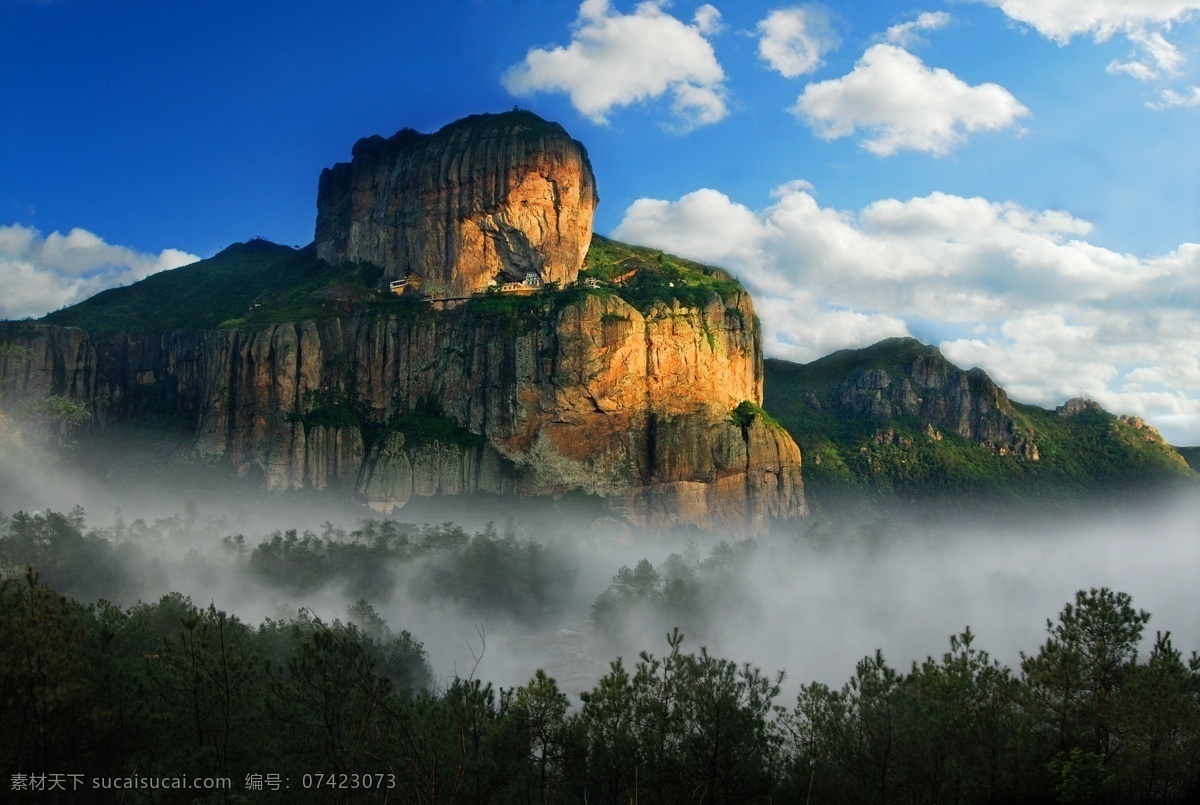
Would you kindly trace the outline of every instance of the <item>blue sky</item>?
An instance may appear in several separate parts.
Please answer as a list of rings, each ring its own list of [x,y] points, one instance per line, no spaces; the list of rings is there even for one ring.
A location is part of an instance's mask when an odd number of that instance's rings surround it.
[[[767,354],[799,360],[905,333],[938,345],[956,362],[984,367],[1019,400],[1054,406],[1071,396],[1090,396],[1114,411],[1145,416],[1176,443],[1200,443],[1200,108],[1200,0],[980,0],[832,3],[449,0],[445,2],[111,2],[0,0],[0,284],[0,317],[34,316],[257,235],[292,245],[311,241],[319,170],[347,157],[356,138],[410,126],[428,132],[467,114],[522,106],[561,123],[590,149],[601,194],[596,231],[727,266],[751,287],[765,323]]]

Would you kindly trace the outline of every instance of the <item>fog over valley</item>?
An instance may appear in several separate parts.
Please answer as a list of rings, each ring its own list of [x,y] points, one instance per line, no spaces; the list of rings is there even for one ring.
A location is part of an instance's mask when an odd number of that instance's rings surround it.
[[[1180,485],[1091,501],[1000,504],[995,500],[861,506],[824,505],[756,536],[684,528],[637,528],[600,498],[574,493],[553,497],[472,496],[423,498],[383,516],[334,491],[266,494],[178,453],[169,438],[151,448],[122,438],[69,450],[8,449],[0,462],[0,676],[7,681],[0,711],[12,727],[0,739],[6,777],[50,767],[150,780],[206,774],[237,789],[267,769],[303,789],[261,793],[266,802],[330,802],[315,774],[371,775],[415,800],[491,802],[689,801],[697,786],[741,792],[731,802],[814,794],[829,802],[924,802],[929,796],[969,804],[998,792],[1009,801],[1043,801],[1044,792],[1083,790],[1081,802],[1155,786],[1158,801],[1189,802],[1199,755],[1200,545],[1195,538],[1200,495]],[[337,801],[372,802],[379,793],[351,787]],[[955,775],[928,776],[945,755]]]
[[[1018,510],[1007,521],[990,511],[939,516],[892,512],[818,514],[750,541],[697,532],[633,531],[586,500],[517,507],[496,499],[466,506],[428,503],[383,518],[327,495],[264,496],[209,500],[189,497],[189,490],[130,491],[134,504],[121,505],[119,494],[60,465],[41,478],[28,467],[5,466],[5,477],[27,482],[5,485],[0,504],[8,532],[3,559],[8,573],[34,560],[13,536],[14,515],[38,520],[83,505],[77,521],[88,542],[102,547],[94,564],[81,566],[60,555],[40,570],[50,585],[86,600],[107,599],[125,606],[176,592],[234,614],[250,625],[309,609],[323,619],[345,618],[352,603],[365,598],[393,630],[407,630],[424,645],[435,680],[474,675],[507,688],[520,685],[542,667],[573,695],[592,686],[613,658],[663,650],[667,631],[679,626],[689,647],[787,674],[787,690],[815,680],[834,685],[877,647],[899,669],[945,651],[948,637],[970,626],[982,647],[1013,668],[1045,638],[1045,625],[1077,591],[1101,586],[1126,592],[1153,616],[1150,631],[1171,631],[1180,647],[1200,648],[1200,545],[1195,538],[1200,496],[1173,493],[1120,511],[1082,508],[1041,514]]]

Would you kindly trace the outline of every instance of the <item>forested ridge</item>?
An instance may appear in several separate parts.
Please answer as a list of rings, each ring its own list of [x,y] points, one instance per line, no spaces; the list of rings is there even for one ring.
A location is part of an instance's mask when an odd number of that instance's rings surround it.
[[[533,671],[527,684],[501,689],[469,672],[441,681],[431,672],[418,637],[385,623],[365,599],[350,607],[344,619],[324,620],[307,611],[253,625],[175,593],[127,606],[69,599],[16,561],[32,550],[66,588],[80,578],[57,550],[68,545],[98,569],[107,539],[83,529],[82,512],[6,517],[0,545],[0,783],[7,791],[39,774],[160,778],[228,777],[233,787],[219,792],[173,791],[10,793],[14,801],[92,801],[369,802],[389,801],[478,803],[579,802],[1072,803],[1195,802],[1200,795],[1200,657],[1185,657],[1165,633],[1141,643],[1150,617],[1122,593],[1103,588],[1080,591],[1046,626],[1045,642],[1009,669],[980,648],[969,629],[953,637],[945,654],[896,668],[877,651],[864,657],[844,685],[804,684],[793,702],[781,699],[782,675],[712,655],[677,631],[630,663],[617,658],[596,684],[573,701],[544,671]],[[232,536],[225,546],[269,575],[285,554],[343,561],[354,543],[390,545],[396,553],[443,550],[458,558],[442,567],[470,567],[475,553],[487,564],[543,562],[527,542],[489,530],[468,536],[450,524],[420,529],[375,524],[362,536],[274,534],[253,547]],[[629,598],[701,592],[730,560],[726,548],[684,573],[676,556],[657,571],[649,563],[619,572],[593,611],[599,621]],[[513,584],[527,596],[545,586],[535,574]],[[519,594],[510,605],[517,614],[531,605]],[[449,589],[463,582],[453,574],[442,580]]]

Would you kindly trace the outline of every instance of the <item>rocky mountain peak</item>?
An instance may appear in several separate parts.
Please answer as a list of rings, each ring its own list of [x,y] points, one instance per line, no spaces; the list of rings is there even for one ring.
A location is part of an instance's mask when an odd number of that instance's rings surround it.
[[[529,112],[515,110],[509,113],[472,115],[426,135],[407,128],[387,139],[377,135],[359,140],[352,149],[352,160],[324,170],[319,181],[315,243],[319,256],[334,264],[352,261],[370,262],[383,267],[386,277],[402,278],[414,273],[423,277],[422,294],[435,297],[462,297],[485,290],[491,283],[522,279],[535,272],[543,283],[568,284],[576,279],[591,239],[593,214],[598,200],[595,178],[585,148],[558,125]]]
[[[884,421],[897,417],[917,419],[937,431],[953,433],[985,444],[1000,454],[1014,454],[1037,461],[1038,451],[1027,429],[1023,427],[1006,394],[981,368],[963,370],[947,360],[935,346],[926,345],[913,338],[890,338],[866,348],[840,351],[810,364],[804,373],[812,380],[824,380],[817,384],[827,386],[828,402],[847,416]]]
[[[1094,413],[1099,413],[1103,411],[1102,407],[1094,401],[1083,398],[1073,398],[1068,400],[1062,405],[1055,408],[1055,413],[1062,417],[1069,417],[1089,412]]]

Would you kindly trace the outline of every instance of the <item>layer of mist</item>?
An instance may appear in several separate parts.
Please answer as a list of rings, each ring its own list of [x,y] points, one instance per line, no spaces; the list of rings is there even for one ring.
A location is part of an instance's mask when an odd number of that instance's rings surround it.
[[[572,696],[591,687],[618,655],[631,662],[643,649],[661,655],[669,629],[681,626],[688,647],[787,674],[786,694],[813,680],[837,685],[852,673],[857,660],[879,648],[896,668],[945,652],[949,637],[970,626],[982,648],[1015,669],[1022,653],[1034,653],[1044,639],[1046,623],[1081,589],[1104,586],[1132,594],[1135,605],[1152,613],[1149,630],[1170,630],[1184,651],[1200,648],[1200,563],[1200,497],[1155,500],[1122,513],[1079,511],[1040,518],[1024,516],[1011,522],[864,516],[800,522],[759,540],[740,542],[703,534],[655,534],[631,530],[588,505],[527,505],[505,501],[442,500],[382,519],[333,496],[200,495],[186,485],[155,493],[93,483],[61,463],[40,475],[30,466],[7,465],[0,497],[1,526],[17,512],[68,511],[81,503],[80,531],[110,546],[105,561],[93,560],[82,589],[61,592],[128,605],[176,590],[203,607],[210,602],[250,623],[295,616],[302,607],[325,619],[342,618],[359,599],[366,599],[394,630],[406,630],[423,644],[437,685],[468,675],[506,687],[522,684],[542,667]],[[309,540],[294,566],[271,561],[269,543],[300,545]],[[370,576],[329,559],[357,552],[370,567]],[[388,550],[379,547],[380,528],[395,536]],[[13,555],[5,572],[16,573],[24,559]]]
[[[1063,515],[1008,524],[964,521],[929,524],[895,521],[842,524],[820,538],[778,539],[749,551],[724,589],[731,605],[715,613],[697,638],[717,655],[751,662],[767,670],[787,669],[793,687],[814,680],[834,685],[851,675],[856,661],[877,647],[898,668],[947,650],[949,636],[970,625],[981,647],[1006,664],[1017,668],[1021,652],[1034,653],[1045,638],[1045,626],[1080,589],[1107,587],[1132,594],[1135,604],[1153,614],[1149,629],[1173,632],[1178,645],[1200,649],[1200,534],[1200,499],[1180,499],[1116,516]],[[622,638],[630,646],[647,640],[647,624],[635,621]]]

